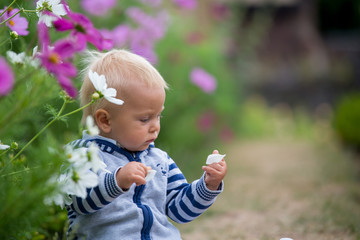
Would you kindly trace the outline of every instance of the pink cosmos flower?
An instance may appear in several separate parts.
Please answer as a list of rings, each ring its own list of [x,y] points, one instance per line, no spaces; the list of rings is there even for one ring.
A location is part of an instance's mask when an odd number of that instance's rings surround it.
[[[197,6],[197,0],[173,0],[174,3],[180,7],[187,10],[192,10],[196,8]]]
[[[145,29],[139,28],[140,29],[133,30],[131,33],[130,45],[130,49],[135,53],[142,56],[147,59],[150,63],[155,64],[157,63],[157,56],[154,50],[154,42],[152,39],[148,37],[148,33]]]
[[[214,3],[212,6],[212,16],[217,20],[223,20],[227,18],[230,14],[230,12],[229,7],[222,3]]]
[[[98,16],[102,16],[106,14],[116,3],[116,0],[82,0],[81,3],[81,5],[85,11],[93,15]]]
[[[217,119],[217,118],[214,112],[212,111],[207,111],[199,116],[197,120],[197,127],[201,132],[205,133],[210,131],[213,127]]]
[[[38,56],[41,62],[42,66],[46,68],[48,72],[53,74],[57,79],[62,88],[67,92],[70,97],[77,97],[77,89],[73,85],[71,79],[76,76],[77,70],[72,63],[68,62],[67,63],[67,59],[72,58],[75,52],[79,51],[78,50],[75,43],[69,40],[59,40],[55,42],[53,47],[49,47],[50,41],[47,26],[43,23],[39,23],[38,26],[39,41],[41,45],[41,52]]]
[[[65,7],[67,14],[70,19],[61,18],[53,22],[55,29],[59,31],[63,31],[72,30],[71,35],[75,37],[79,48],[79,50],[85,50],[87,42],[91,43],[101,51],[104,49],[109,50],[113,45],[111,40],[104,39],[103,37],[97,29],[95,29],[91,21],[84,15],[79,13],[71,12],[69,8]]]
[[[164,37],[165,34],[167,30],[169,23],[169,15],[166,11],[162,11],[160,12],[155,16],[151,16],[147,14],[142,10],[139,8],[135,7],[131,7],[127,9],[126,13],[138,26],[140,28],[147,32],[148,36],[147,38],[149,38],[153,40],[158,40]]]
[[[197,68],[199,67],[195,68],[191,71],[190,76],[191,82],[198,86],[199,87],[205,92],[207,93],[211,93],[215,91],[217,86],[217,83],[215,78],[211,75],[201,68]]]
[[[6,22],[6,25],[13,31],[17,32],[18,35],[22,35],[25,36],[29,34],[29,31],[27,31],[28,26],[28,22],[26,18],[22,17],[18,14],[10,20]],[[0,21],[3,21],[9,18],[21,10],[15,8],[14,9],[10,8],[0,19]],[[0,12],[2,12],[7,8],[3,8],[5,9],[0,10]]]
[[[124,24],[118,26],[112,30],[102,29],[100,31],[102,35],[105,39],[109,39],[112,40],[113,44],[113,46],[120,48],[123,48],[128,42],[130,38],[131,30],[129,26]]]
[[[2,96],[6,95],[12,90],[14,82],[14,75],[10,66],[7,64],[6,60],[0,57],[0,96]]]
[[[144,57],[149,61],[155,65],[157,61],[157,56],[154,50],[155,42],[164,37],[168,27],[168,22],[169,17],[168,13],[164,11],[160,12],[155,16],[151,16],[142,11],[140,8],[135,7],[127,8],[127,15],[138,25],[136,29],[132,30],[130,36],[130,46],[131,50],[140,55]]]

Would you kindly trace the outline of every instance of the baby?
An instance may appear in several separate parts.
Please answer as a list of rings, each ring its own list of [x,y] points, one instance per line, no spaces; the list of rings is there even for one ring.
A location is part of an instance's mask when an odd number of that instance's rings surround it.
[[[157,70],[147,61],[143,58],[126,50],[113,50],[106,53],[93,53],[89,60],[89,65],[85,72],[85,76],[81,91],[81,102],[83,106],[90,102],[95,89],[88,76],[89,71],[105,76],[108,86],[117,90],[117,98],[124,101],[123,105],[116,105],[103,98],[83,111],[83,120],[88,116],[92,116],[100,131],[98,136],[89,136],[84,132],[83,138],[73,142],[78,147],[88,147],[93,141],[100,147],[99,157],[107,165],[106,170],[98,172],[99,178],[99,185],[88,190],[87,197],[83,199],[72,195],[72,204],[67,206],[69,223],[69,239],[151,239],[158,240],[163,239],[172,240],[181,239],[180,233],[167,217],[178,223],[185,223],[191,221],[197,217],[213,204],[217,196],[223,189],[223,179],[228,169],[224,160],[203,167],[204,172],[203,177],[189,184],[180,170],[167,153],[155,147],[154,143],[160,133],[160,119],[164,106],[167,84]],[[152,180],[145,180],[150,169],[156,170],[156,174]]]

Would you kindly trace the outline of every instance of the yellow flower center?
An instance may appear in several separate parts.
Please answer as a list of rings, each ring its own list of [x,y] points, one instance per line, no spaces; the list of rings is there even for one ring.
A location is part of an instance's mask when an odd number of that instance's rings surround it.
[[[12,26],[16,25],[15,24],[13,20],[9,20],[9,24]]]
[[[57,64],[61,62],[61,60],[60,56],[56,53],[51,53],[49,57],[49,61],[52,63]]]

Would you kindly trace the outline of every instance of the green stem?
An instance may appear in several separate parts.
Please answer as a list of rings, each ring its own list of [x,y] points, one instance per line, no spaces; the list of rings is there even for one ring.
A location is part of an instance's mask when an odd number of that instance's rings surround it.
[[[13,0],[13,2],[1,13],[0,14],[0,18],[4,13],[5,15],[5,11],[6,13],[17,0]]]
[[[5,42],[4,40],[1,44],[0,42],[0,47],[10,41],[12,40],[10,38],[6,38],[8,39],[5,39]]]
[[[1,177],[10,176],[20,173],[26,172],[32,169],[28,168],[25,168],[25,169],[13,172],[7,174],[1,175]]]
[[[2,22],[1,21],[0,25],[5,23],[13,18],[20,13],[24,11],[23,7],[22,9],[21,9],[16,13],[10,17],[6,19]]]
[[[0,154],[0,158],[2,156],[10,150],[10,149],[11,148],[7,149],[3,152]]]
[[[70,115],[74,114],[84,109],[94,103],[96,100],[92,100],[92,101],[85,105],[73,111],[63,115],[58,118],[59,119],[60,119],[64,117],[66,117]]]
[[[35,10],[29,10],[23,9],[22,8],[23,12],[36,13],[39,11]]]
[[[50,126],[57,120],[61,117],[60,116],[64,109],[67,103],[67,100],[64,100],[64,102],[56,117],[53,119],[44,127],[26,144],[10,161],[10,162],[16,159],[30,144],[34,141]]]
[[[0,177],[3,177],[15,175],[21,173],[27,172],[31,170],[40,168],[40,166],[34,166],[36,167],[28,168],[28,167],[22,170],[17,171],[6,174],[1,175]]]
[[[10,161],[10,162],[16,159],[30,144],[34,141],[50,126],[56,121],[73,114],[78,112],[84,109],[89,106],[97,100],[93,100],[87,104],[75,110],[63,115],[61,115],[64,110],[66,105],[69,102],[65,99],[63,104],[57,115],[44,127],[22,148]]]

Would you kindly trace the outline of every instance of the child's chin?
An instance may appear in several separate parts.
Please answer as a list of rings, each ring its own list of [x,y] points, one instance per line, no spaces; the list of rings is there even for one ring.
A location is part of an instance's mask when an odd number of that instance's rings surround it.
[[[137,148],[129,149],[128,150],[133,152],[142,151],[146,150],[149,146],[149,145],[145,146],[142,146]]]

